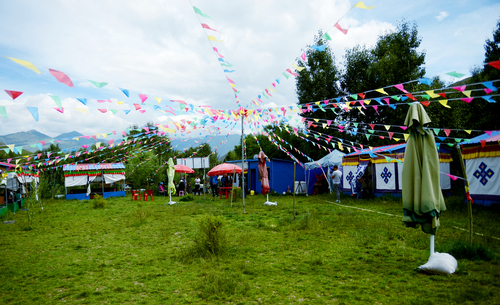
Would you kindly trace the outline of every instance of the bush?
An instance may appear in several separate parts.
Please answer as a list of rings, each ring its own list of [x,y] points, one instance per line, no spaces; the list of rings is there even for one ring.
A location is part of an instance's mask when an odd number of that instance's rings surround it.
[[[191,194],[187,194],[189,195],[186,195],[180,198],[179,201],[185,202],[194,201],[194,196]]]
[[[239,187],[235,187],[234,189],[233,187],[233,191],[234,197],[235,199],[240,198],[242,198],[242,189]]]
[[[102,208],[100,209],[105,208],[106,204],[106,201],[102,196],[98,195],[94,195],[93,202],[93,208],[95,209]]]
[[[218,256],[224,253],[227,247],[227,242],[226,231],[224,225],[224,221],[223,217],[219,216],[210,215],[206,215],[201,218],[198,225],[198,231],[194,238],[194,249],[197,255],[201,257],[214,256]]]

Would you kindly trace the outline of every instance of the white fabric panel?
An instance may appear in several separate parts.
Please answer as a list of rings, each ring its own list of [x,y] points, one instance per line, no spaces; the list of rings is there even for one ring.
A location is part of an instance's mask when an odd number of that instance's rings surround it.
[[[382,163],[378,164],[375,164],[376,182],[376,186],[377,190],[396,190],[396,180],[395,163]]]
[[[70,187],[83,185],[87,185],[87,178],[88,176],[84,175],[86,176],[77,176],[65,177],[65,187]]]
[[[398,175],[397,180],[398,178],[398,190],[401,191],[402,191],[402,178],[403,166],[404,162],[400,162],[402,163],[398,163],[398,169],[397,171]]]
[[[125,178],[125,176],[121,174],[104,174],[105,183],[108,184],[114,183],[118,181],[126,179]]]
[[[350,181],[352,181],[353,180],[357,170],[357,166],[343,166],[343,173],[342,178],[343,184],[343,188],[348,189],[350,189]]]
[[[470,188],[470,193],[476,195],[493,195],[500,196],[500,157],[493,157],[491,158],[479,158],[466,160],[466,171]]]
[[[442,190],[450,190],[451,188],[451,178],[443,173],[451,174],[450,173],[450,163],[440,163],[440,186]]]

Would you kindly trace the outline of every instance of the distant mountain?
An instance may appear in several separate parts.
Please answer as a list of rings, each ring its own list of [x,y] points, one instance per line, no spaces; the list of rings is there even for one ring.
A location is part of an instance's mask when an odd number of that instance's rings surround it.
[[[40,141],[47,141],[52,138],[48,136],[35,130],[31,130],[26,132],[18,132],[11,134],[0,136],[0,142],[7,144],[15,143],[17,147],[18,146],[27,146],[29,147],[23,147],[23,149],[31,150],[35,150],[37,149],[28,146],[37,143]]]
[[[229,135],[227,136],[216,136],[208,142],[213,152],[218,145],[217,153],[220,160],[222,160],[226,156],[228,152],[233,150],[236,145],[240,144],[241,139],[241,135]],[[195,147],[207,142],[209,138],[192,138],[184,141],[180,139],[173,140],[171,145],[174,149],[181,152],[184,148]],[[197,143],[194,142],[201,140],[201,142]]]
[[[93,145],[97,142],[91,138],[89,139],[81,138],[82,134],[76,131],[61,134],[52,138],[35,130],[31,130],[27,132],[21,132],[0,136],[0,142],[6,144],[14,144],[17,146],[23,146],[23,150],[27,150],[33,152],[39,149],[35,144],[40,144],[40,141],[45,141],[44,149],[50,144],[49,140],[57,140],[61,142],[56,142],[53,144],[58,144],[61,149],[72,149],[79,150],[82,145]],[[229,151],[232,151],[236,145],[240,144],[241,139],[241,135],[230,135],[226,136],[218,135],[213,138],[209,143],[213,152],[218,145],[217,151],[219,159],[223,159]],[[178,139],[172,141],[172,145],[176,151],[181,151],[185,148],[194,147],[207,142],[210,138],[192,138],[185,141]],[[112,135],[105,139],[101,138],[96,140],[98,142],[106,142],[112,139],[116,139],[121,138],[121,134],[117,135]],[[199,140],[201,142],[194,143]],[[78,137],[78,140],[73,139]]]
[[[47,148],[47,145],[50,145],[50,140],[57,140],[61,142],[56,142],[53,144],[58,144],[61,149],[72,149],[79,150],[82,145],[87,145],[91,146],[97,142],[92,139],[79,138],[79,140],[72,139],[83,135],[77,131],[73,131],[68,133],[64,133],[52,138],[46,135],[35,130],[31,130],[26,132],[18,132],[11,134],[0,136],[0,142],[4,144],[15,144],[17,148],[17,146],[23,146],[23,150],[33,152],[39,149],[35,144],[40,144],[40,141],[46,141],[44,148]]]

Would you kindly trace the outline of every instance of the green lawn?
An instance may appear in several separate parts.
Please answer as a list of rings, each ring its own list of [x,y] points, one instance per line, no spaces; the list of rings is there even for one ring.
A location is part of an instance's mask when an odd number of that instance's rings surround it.
[[[487,261],[458,259],[458,272],[451,276],[428,275],[417,271],[416,267],[425,263],[429,256],[429,237],[420,230],[405,228],[401,223],[402,212],[400,199],[385,198],[359,201],[343,196],[342,203],[350,208],[334,205],[334,196],[327,195],[296,198],[297,220],[293,216],[293,196],[270,197],[279,205],[269,207],[261,205],[267,200],[261,195],[247,197],[244,214],[241,198],[231,205],[230,200],[196,197],[195,201],[166,205],[168,197],[155,197],[153,202],[132,202],[130,197],[106,199],[105,209],[94,209],[92,201],[45,200],[43,213],[36,212],[33,230],[27,230],[26,211],[6,215],[3,220],[15,220],[15,224],[0,224],[0,304],[53,304],[61,302],[96,304],[100,303],[117,304],[261,304],[489,304],[500,303],[500,268],[497,254]],[[228,245],[224,254],[217,257],[195,257],[192,250],[200,218],[209,214],[222,216]],[[441,227],[436,237],[436,252],[448,252],[454,243],[467,240],[468,233],[453,227],[467,228],[467,210],[459,198],[447,198],[448,211],[442,213]],[[499,210],[474,206],[474,229],[486,236],[474,236],[474,242],[496,254],[500,247]],[[349,207],[356,207],[385,213],[376,213]]]

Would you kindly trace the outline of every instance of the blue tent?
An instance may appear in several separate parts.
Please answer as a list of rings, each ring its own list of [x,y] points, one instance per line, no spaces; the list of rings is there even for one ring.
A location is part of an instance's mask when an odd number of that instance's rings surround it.
[[[278,159],[270,159],[272,160],[265,162],[268,169],[269,183],[271,189],[276,192],[281,193],[286,192],[288,188],[293,191],[295,183],[293,178],[294,176],[294,161]],[[250,159],[245,161],[244,170],[246,174],[245,179],[245,184],[248,188],[248,190],[253,190],[257,193],[261,193],[262,189],[258,169],[258,159]],[[295,172],[295,181],[304,181],[305,179],[304,168],[297,163]],[[234,161],[227,161],[227,163],[235,163],[241,167],[241,160],[236,160]]]

